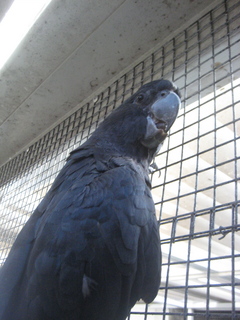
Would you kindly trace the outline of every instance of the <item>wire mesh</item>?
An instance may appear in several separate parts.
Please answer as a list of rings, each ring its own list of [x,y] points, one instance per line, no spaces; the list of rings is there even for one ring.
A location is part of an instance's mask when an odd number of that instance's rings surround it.
[[[240,35],[239,30],[240,2],[235,0],[219,1],[217,6],[168,42],[161,46],[90,101],[83,105],[79,104],[79,109],[30,147],[0,168],[0,197],[1,201],[0,232],[0,263],[3,263],[18,233],[47,191],[59,171],[62,167],[69,152],[85,141],[103,119],[117,106],[146,82],[164,77],[173,80],[179,86],[183,96],[183,107],[178,118],[160,155],[155,158],[159,169],[151,173],[152,190],[159,222],[163,256],[162,281],[157,298],[152,304],[146,305],[140,302],[135,306],[129,316],[129,320],[152,319],[192,319],[240,319],[240,273],[239,174],[240,86]]]

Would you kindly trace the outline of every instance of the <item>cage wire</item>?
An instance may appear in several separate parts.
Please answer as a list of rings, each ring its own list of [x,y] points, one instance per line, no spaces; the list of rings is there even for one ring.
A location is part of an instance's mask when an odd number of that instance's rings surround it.
[[[239,172],[240,88],[240,34],[239,30],[240,2],[236,0],[220,1],[217,6],[183,31],[161,46],[90,101],[83,105],[79,104],[79,109],[23,152],[0,168],[0,196],[1,200],[0,233],[0,263],[3,263],[17,235],[49,188],[57,174],[64,164],[69,152],[85,141],[98,125],[112,110],[133,93],[144,83],[163,77],[174,81],[179,86],[183,96],[180,114],[160,154],[155,158],[158,168],[151,175],[153,197],[156,205],[156,212],[159,223],[163,257],[162,272],[162,280],[158,295],[153,303],[146,305],[141,301],[131,310],[128,320],[153,319],[186,319],[190,320],[213,319],[240,319],[240,275]]]

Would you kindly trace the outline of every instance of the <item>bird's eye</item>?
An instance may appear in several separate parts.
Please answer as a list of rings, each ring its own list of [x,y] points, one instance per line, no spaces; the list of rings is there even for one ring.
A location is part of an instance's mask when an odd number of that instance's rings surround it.
[[[164,90],[162,91],[161,92],[161,97],[166,97],[168,95],[169,91],[165,90]]]
[[[139,94],[136,98],[135,100],[136,102],[140,102],[144,99],[144,95],[143,94]]]

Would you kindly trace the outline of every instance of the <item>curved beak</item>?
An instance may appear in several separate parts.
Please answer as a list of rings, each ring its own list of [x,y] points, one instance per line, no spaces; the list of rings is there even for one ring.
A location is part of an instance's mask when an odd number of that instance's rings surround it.
[[[162,123],[166,124],[165,125],[164,131],[166,132],[170,129],[177,117],[178,113],[181,103],[179,96],[175,93],[174,92],[170,92],[165,96],[161,96],[155,101],[151,107],[151,112],[153,116],[154,120],[157,126],[158,128],[158,126],[157,122]]]
[[[167,135],[167,133],[173,124],[177,117],[178,113],[181,103],[179,96],[175,93],[171,91],[167,91],[165,92],[161,91],[156,101],[151,106],[149,111],[149,115],[147,118],[147,123],[146,132],[144,138],[140,141],[144,146],[150,149],[156,148],[163,142]]]

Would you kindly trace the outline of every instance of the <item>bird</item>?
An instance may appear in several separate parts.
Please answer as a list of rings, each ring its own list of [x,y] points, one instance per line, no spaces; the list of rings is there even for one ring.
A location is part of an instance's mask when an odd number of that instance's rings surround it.
[[[158,293],[161,276],[161,254],[159,226],[151,193],[151,184],[149,176],[149,166],[160,149],[172,125],[177,117],[181,102],[180,91],[174,83],[168,80],[160,79],[145,84],[135,93],[117,108],[113,110],[84,143],[71,152],[52,185],[27,222],[18,235],[0,272],[0,320],[125,320],[132,307],[141,299],[146,303],[152,302]]]

